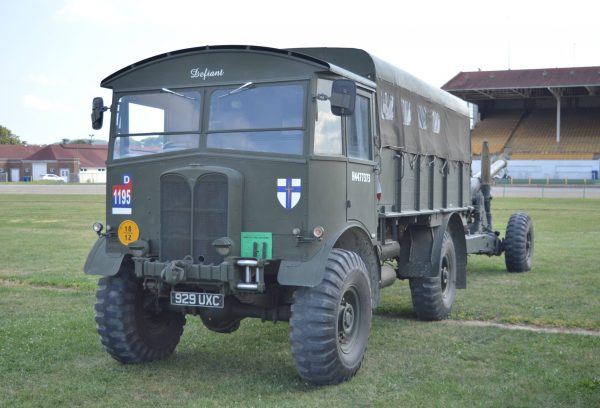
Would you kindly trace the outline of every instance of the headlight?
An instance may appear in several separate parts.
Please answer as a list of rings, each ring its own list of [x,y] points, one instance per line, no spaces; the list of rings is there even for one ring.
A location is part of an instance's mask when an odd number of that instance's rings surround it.
[[[104,228],[102,223],[98,222],[95,222],[92,227],[95,233],[96,232],[99,236]]]

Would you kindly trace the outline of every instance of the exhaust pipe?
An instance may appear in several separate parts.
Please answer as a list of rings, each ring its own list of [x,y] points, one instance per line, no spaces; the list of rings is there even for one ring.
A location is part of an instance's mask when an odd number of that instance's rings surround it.
[[[380,288],[384,288],[392,285],[396,282],[397,278],[396,272],[391,266],[387,265],[383,265],[381,269],[381,275]]]

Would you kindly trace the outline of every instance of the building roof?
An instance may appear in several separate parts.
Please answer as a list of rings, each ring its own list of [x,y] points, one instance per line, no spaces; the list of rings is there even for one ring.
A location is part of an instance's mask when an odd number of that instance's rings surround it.
[[[497,71],[481,71],[461,72],[441,87],[443,89],[466,100],[497,99],[517,99],[535,97],[553,97],[552,91],[558,92],[563,96],[577,96],[600,95],[600,66],[586,67],[532,69]]]
[[[33,154],[42,148],[41,146],[33,145],[28,146],[22,145],[0,144],[0,159],[7,160],[20,160]]]
[[[72,151],[76,149],[76,155],[79,155],[80,159],[80,165],[83,167],[95,167],[102,168],[106,167],[107,154],[108,150],[108,145],[64,145],[65,151],[71,150]]]
[[[0,145],[0,159],[20,160],[29,161],[49,161],[70,160],[79,159],[81,167],[93,167],[104,168],[107,155],[107,145],[68,144],[52,144],[44,147],[36,146]]]

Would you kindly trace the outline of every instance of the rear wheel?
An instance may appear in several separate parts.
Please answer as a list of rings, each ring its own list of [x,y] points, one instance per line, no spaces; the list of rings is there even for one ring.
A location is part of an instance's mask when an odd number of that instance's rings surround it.
[[[95,303],[97,330],[105,349],[114,358],[123,363],[136,363],[152,361],[161,359],[173,353],[182,335],[185,319],[183,315],[170,312],[151,310],[156,298],[144,290],[141,281],[137,279],[127,270],[121,270],[116,276],[100,278]]]
[[[448,318],[455,297],[457,272],[455,248],[453,241],[449,233],[445,232],[440,253],[440,266],[436,277],[416,278],[410,279],[410,285],[412,301],[414,309],[419,319],[426,320],[440,320]]]
[[[505,238],[503,243],[505,252],[505,262],[508,272],[525,272],[531,270],[533,257],[534,239],[533,223],[529,215],[525,213],[516,213],[510,216],[507,226]]]
[[[294,294],[290,324],[291,329],[290,336],[294,363],[301,377],[306,381],[313,384],[335,384],[351,378],[359,369],[363,360],[367,344],[371,323],[371,296],[368,272],[362,260],[356,253],[340,249],[333,249],[327,261],[323,281],[316,287],[298,289]]]

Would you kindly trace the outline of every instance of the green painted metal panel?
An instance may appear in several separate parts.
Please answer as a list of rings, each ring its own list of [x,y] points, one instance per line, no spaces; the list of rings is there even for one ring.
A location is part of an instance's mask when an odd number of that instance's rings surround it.
[[[272,259],[272,233],[268,232],[241,232],[241,256],[245,258]]]

